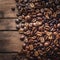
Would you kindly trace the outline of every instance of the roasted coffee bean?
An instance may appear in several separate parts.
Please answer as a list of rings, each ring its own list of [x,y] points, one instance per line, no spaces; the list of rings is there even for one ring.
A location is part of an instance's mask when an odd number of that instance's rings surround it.
[[[38,26],[42,25],[42,21],[36,21],[36,26]]]
[[[23,28],[25,32],[26,31],[28,30],[28,27],[25,27]]]
[[[43,36],[43,32],[37,31],[36,34],[38,36]]]
[[[38,13],[37,16],[38,17],[42,17],[42,13]]]
[[[30,3],[30,7],[33,8],[35,7],[34,3]]]
[[[60,30],[60,23],[58,23],[57,25],[57,29],[58,27]]]
[[[33,26],[36,27],[36,23],[33,23]]]
[[[33,45],[29,45],[30,50],[33,50]]]
[[[21,6],[18,6],[18,10],[21,10]]]
[[[16,27],[18,31],[20,28],[20,26],[18,25]]]
[[[24,0],[24,3],[27,3],[28,1],[29,0]]]
[[[21,20],[17,19],[14,21],[18,24],[21,22],[19,21]]]
[[[44,44],[45,48],[47,46],[49,46],[50,42],[48,41],[47,40]]]
[[[26,44],[24,43],[22,46],[24,50],[26,45]]]
[[[27,27],[28,29],[29,25],[26,21],[25,26],[26,27]]]
[[[16,14],[17,16],[18,18],[20,15],[20,13]]]
[[[22,32],[25,30],[22,28],[20,28],[19,31],[20,34],[25,32]]]
[[[32,27],[33,25],[33,23],[31,23],[30,22],[29,27]]]
[[[22,46],[22,51],[20,51],[24,53],[22,54],[26,54],[23,56],[27,57],[28,60],[55,60],[51,58],[55,58],[53,57],[58,56],[58,52],[60,51],[59,47],[60,49],[60,40],[59,42],[60,38],[60,3],[59,5],[60,1],[58,0],[16,0],[16,3],[18,4],[16,4],[18,12],[17,13],[18,20],[17,18],[16,21],[15,21],[17,25],[17,28],[21,36],[20,35],[20,40],[24,41],[24,44]]]
[[[33,53],[35,54],[33,55],[38,57],[39,55],[38,51],[36,51]]]
[[[25,20],[30,20],[31,19],[30,15],[27,15],[25,18]]]
[[[25,37],[24,43],[28,43],[28,39]]]
[[[24,35],[21,35],[20,38],[21,41],[23,41],[25,37]]]
[[[39,38],[41,43],[44,43],[45,41],[44,37],[41,37]]]

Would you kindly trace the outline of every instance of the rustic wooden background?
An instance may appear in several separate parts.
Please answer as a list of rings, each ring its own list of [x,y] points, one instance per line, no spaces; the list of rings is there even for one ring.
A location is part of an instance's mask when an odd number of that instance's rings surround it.
[[[16,52],[20,52],[22,43],[19,38],[19,34],[17,30],[16,29],[15,19],[17,18],[16,15],[16,9],[14,12],[10,9],[13,7],[16,7],[16,4],[14,0],[0,0],[0,60],[13,60],[13,57],[18,53]]]

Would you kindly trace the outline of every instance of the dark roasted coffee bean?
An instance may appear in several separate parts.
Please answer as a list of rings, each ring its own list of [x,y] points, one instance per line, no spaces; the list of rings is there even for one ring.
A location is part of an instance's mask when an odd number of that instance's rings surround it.
[[[49,60],[54,60],[54,57],[59,55],[58,54],[58,53],[60,49],[59,50],[60,46],[60,40],[59,42],[60,38],[60,3],[59,5],[60,1],[58,0],[16,0],[17,5],[16,3],[17,8],[18,12],[17,10],[17,15],[18,19],[16,20],[16,24],[20,24],[16,26],[18,27],[17,28],[20,34],[20,38],[23,42],[24,40],[24,46],[23,44],[22,49],[21,53],[22,51],[25,58],[26,56],[28,60],[47,60],[51,59]]]
[[[11,11],[15,11],[15,7],[11,8],[13,10]]]
[[[20,34],[24,33],[24,29],[22,28],[20,28],[19,31]]]
[[[29,44],[29,49],[32,50],[34,49],[32,43],[30,46]]]
[[[20,4],[16,4],[17,8],[21,5]]]
[[[20,38],[21,41],[23,41],[25,37],[24,35],[21,35]]]
[[[45,42],[44,37],[41,37],[39,38],[41,43],[44,43]]]
[[[60,23],[59,24],[58,22],[57,27],[60,28]]]
[[[39,55],[38,51],[35,51],[34,54],[34,56],[38,57]]]
[[[31,16],[29,15],[28,14],[25,18],[25,20],[29,21],[30,19],[31,21]]]
[[[46,47],[49,46],[50,42],[48,41],[44,43],[45,48]]]
[[[18,26],[17,24],[16,27],[19,31],[20,27],[19,24]]]
[[[29,0],[24,0],[25,3],[29,2],[27,1]]]
[[[42,16],[42,13],[38,13],[37,16],[40,17]]]
[[[18,18],[20,15],[19,13],[15,15],[17,15]]]
[[[30,3],[30,7],[33,8],[35,7],[34,3]]]
[[[26,46],[26,45],[25,42],[22,46],[24,50]]]
[[[18,24],[21,22],[19,21],[21,20],[17,19],[14,21]]]
[[[18,6],[18,10],[21,10],[21,6]]]

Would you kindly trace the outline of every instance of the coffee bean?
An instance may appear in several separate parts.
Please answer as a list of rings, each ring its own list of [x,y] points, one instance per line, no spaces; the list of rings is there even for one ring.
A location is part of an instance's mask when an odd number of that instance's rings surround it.
[[[41,37],[39,38],[41,43],[44,43],[45,41],[43,37]]]
[[[11,11],[15,11],[15,7],[11,8],[13,10]]]
[[[35,7],[34,3],[30,3],[30,7],[33,8]]]
[[[44,43],[45,48],[47,46],[49,46],[50,42],[48,41]]]
[[[30,50],[33,50],[33,45],[29,45]]]
[[[21,41],[23,41],[25,37],[24,35],[21,35],[20,38]]]
[[[18,31],[20,28],[20,26],[18,25],[16,27]]]
[[[18,25],[20,23],[19,19],[17,19],[15,20]]]
[[[28,14],[25,18],[25,20],[29,21],[31,18],[30,14],[29,16]]]
[[[20,28],[19,31],[20,34],[25,32],[22,32],[25,30],[22,28]]]
[[[15,20],[17,21],[15,21],[17,25],[17,28],[21,36],[20,37],[21,40],[24,41],[24,45],[22,47],[22,51],[24,56],[27,57],[28,60],[47,60],[51,59],[49,60],[55,60],[51,58],[55,58],[53,57],[58,56],[58,54],[57,54],[60,49],[59,50],[60,46],[60,40],[59,42],[60,38],[60,10],[59,6],[60,7],[59,3],[60,1],[58,0],[45,0],[47,1],[43,0],[16,0],[17,5],[16,3],[17,8],[18,12],[17,10],[17,16],[19,18]]]
[[[39,55],[38,51],[35,51],[34,54],[34,56],[38,56]]]

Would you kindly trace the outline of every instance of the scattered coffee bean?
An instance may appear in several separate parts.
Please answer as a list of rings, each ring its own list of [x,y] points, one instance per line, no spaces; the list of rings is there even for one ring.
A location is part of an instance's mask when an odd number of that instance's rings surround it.
[[[22,54],[25,54],[25,58],[26,56],[28,60],[52,60],[56,59],[53,57],[58,56],[58,51],[60,51],[59,47],[60,49],[60,3],[59,5],[60,1],[58,0],[15,0],[17,4],[16,4],[18,12],[17,15],[18,19],[15,20],[17,21],[15,21],[17,25],[16,27],[21,35],[20,38],[20,40],[24,41],[24,43],[22,47],[22,51],[20,51],[24,53]],[[55,59],[52,59],[53,58]]]

